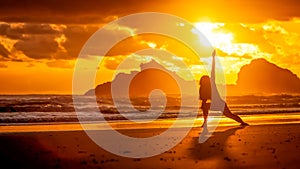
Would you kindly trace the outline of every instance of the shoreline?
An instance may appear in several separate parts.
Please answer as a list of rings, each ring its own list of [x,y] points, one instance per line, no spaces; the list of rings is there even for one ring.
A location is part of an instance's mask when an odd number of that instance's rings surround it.
[[[84,130],[79,122],[34,122],[32,123],[0,123],[0,133],[13,132],[17,133],[20,132],[36,132],[59,131],[79,131]],[[106,127],[107,122],[113,129],[146,129],[165,128],[169,128],[173,124],[176,119],[159,119],[152,122],[146,123],[137,123],[130,121],[125,120],[103,121],[95,121],[83,122],[89,129],[104,130],[111,129]],[[300,123],[300,113],[288,114],[290,115],[282,114],[275,114],[253,115],[240,115],[241,118],[252,126],[254,125],[277,124],[295,124]],[[203,120],[201,116],[196,119],[186,118],[179,119],[180,127],[199,128],[202,124]],[[217,125],[217,127],[221,127],[238,126],[239,124],[231,119],[227,118],[223,116]],[[194,121],[193,126],[189,125]]]

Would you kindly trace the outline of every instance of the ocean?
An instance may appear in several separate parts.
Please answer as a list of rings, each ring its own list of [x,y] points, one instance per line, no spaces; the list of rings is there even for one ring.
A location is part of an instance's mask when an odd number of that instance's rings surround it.
[[[88,121],[92,121],[95,119],[95,115],[92,111],[91,105],[95,102],[93,98],[89,96],[80,96],[83,103],[79,105],[78,113],[75,113],[72,95],[0,95],[0,124],[19,123],[52,122],[78,122],[78,118]],[[300,96],[284,95],[260,96],[248,95],[250,96],[227,96],[226,101],[234,114],[249,116],[263,114],[277,114],[286,115],[298,113],[300,112]],[[99,109],[106,120],[116,121],[121,120],[127,120],[117,110],[110,99],[101,98],[97,100]],[[132,106],[124,104],[122,107],[122,113],[126,113],[128,118],[137,119],[141,119],[154,118],[150,115],[138,112],[148,110],[149,106],[147,99],[137,99],[132,102],[135,108],[140,111],[133,111],[128,107]],[[168,98],[170,101],[162,114],[158,118],[162,119],[175,118],[177,117],[180,106],[178,98]],[[193,116],[192,110],[195,110],[195,107],[186,106],[182,109],[184,116],[188,118]],[[202,116],[201,109],[198,114],[198,118]]]

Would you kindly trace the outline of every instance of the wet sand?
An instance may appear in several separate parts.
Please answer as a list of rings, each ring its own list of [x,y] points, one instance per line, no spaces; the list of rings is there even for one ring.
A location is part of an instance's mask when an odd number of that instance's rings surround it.
[[[255,124],[245,127],[239,126],[235,123],[228,125],[220,125],[211,137],[207,141],[202,144],[198,143],[199,132],[202,130],[198,127],[194,127],[185,138],[180,143],[170,150],[162,154],[147,158],[131,158],[121,157],[110,153],[104,150],[96,144],[79,128],[72,130],[66,129],[62,126],[55,131],[52,126],[48,125],[48,131],[46,124],[44,130],[40,131],[28,131],[19,132],[10,130],[4,131],[5,126],[2,126],[0,136],[0,150],[1,154],[0,161],[2,166],[8,166],[7,168],[95,168],[103,169],[134,168],[148,169],[149,168],[161,169],[176,168],[180,169],[185,168],[257,168],[300,168],[300,123],[280,123],[263,125],[261,124]],[[164,128],[153,128],[149,127],[144,129],[132,128],[122,130],[122,133],[128,135],[135,137],[140,137],[142,133],[147,136],[158,132]]]

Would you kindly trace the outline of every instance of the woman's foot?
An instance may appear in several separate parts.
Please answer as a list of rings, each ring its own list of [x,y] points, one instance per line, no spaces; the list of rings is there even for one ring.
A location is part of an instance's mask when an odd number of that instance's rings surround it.
[[[206,121],[205,120],[201,126],[202,129],[206,124]]]
[[[245,122],[240,123],[241,126],[249,126],[249,124]]]

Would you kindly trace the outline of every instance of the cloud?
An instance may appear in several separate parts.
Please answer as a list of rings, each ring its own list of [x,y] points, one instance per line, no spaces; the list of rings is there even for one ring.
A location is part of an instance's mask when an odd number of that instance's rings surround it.
[[[0,56],[5,57],[3,58],[8,58],[10,53],[0,42]]]
[[[56,38],[52,36],[38,35],[30,35],[25,37],[24,38],[24,39],[17,42],[14,46],[15,49],[21,51],[27,56],[34,59],[50,59],[54,57],[53,55],[57,52],[58,48],[58,43],[53,39]]]
[[[221,50],[222,49],[217,49],[216,52],[217,50],[217,55],[223,57],[230,57],[244,59],[251,59],[254,57],[252,56],[251,55],[247,53],[241,55],[235,54],[237,53],[232,53],[230,54],[226,52]]]
[[[13,51],[20,51],[28,57],[34,59],[73,59],[77,57],[80,51],[87,39],[100,27],[96,26],[76,25],[62,25],[54,24],[20,23],[0,23],[0,35],[5,38],[11,41],[15,41],[13,45]],[[0,46],[0,52],[3,56],[7,57],[9,52]]]
[[[7,31],[10,27],[11,26],[7,23],[3,23],[5,22],[1,23],[0,24],[0,35],[6,35],[7,33]]]
[[[29,64],[25,67],[32,68],[30,67],[35,67],[35,64],[31,63],[27,63]]]
[[[42,23],[63,23],[67,24],[76,23],[104,23],[115,18],[114,15],[123,15],[131,13],[133,11],[142,11],[138,7],[142,3],[134,3],[130,0],[124,0],[102,1],[95,0],[87,1],[73,1],[69,0],[63,1],[56,0],[50,1],[44,1],[42,2],[34,0],[29,0],[21,2],[17,0],[12,0],[5,2],[0,2],[0,20],[8,22],[19,22]]]
[[[9,54],[12,57],[8,60],[15,61],[20,60],[21,53],[22,53],[29,58],[34,59],[43,59],[62,58],[66,58],[66,53],[63,52],[62,48],[59,43],[59,37],[61,37],[64,26],[59,25],[45,24],[19,23],[5,23],[1,22],[0,25],[0,33],[1,39],[6,46],[0,45],[0,55],[1,55],[7,58]],[[26,59],[23,55],[21,58]],[[6,47],[9,46],[9,49]]]
[[[38,35],[55,34],[59,34],[60,32],[56,30],[55,30],[48,24],[42,24],[22,23],[15,24],[17,23],[13,24],[10,24],[10,28],[8,29],[7,30],[6,35],[11,38],[16,39],[23,39],[24,37],[24,35]]]
[[[5,23],[1,22],[0,25],[0,34],[1,38],[10,43],[12,49],[7,49],[2,45],[0,43],[0,53],[3,57],[7,57],[11,53],[15,58],[10,59],[16,59],[20,54],[18,51],[22,52],[23,54],[32,59],[74,59],[78,56],[81,49],[90,36],[97,30],[98,30],[99,26],[91,25],[64,25],[54,24],[20,23]],[[13,54],[15,52],[15,57]]]
[[[4,63],[0,63],[0,68],[7,68],[9,67],[5,64]]]
[[[14,0],[8,1],[0,1],[0,20],[9,22],[62,23],[106,23],[114,18],[138,12],[151,11],[163,12],[177,15],[191,21],[195,21],[202,17],[207,17],[217,21],[228,21],[235,22],[245,21],[258,22],[265,21],[269,19],[288,20],[294,17],[300,17],[300,2],[296,0],[277,1],[269,0],[264,1],[258,0],[233,0],[229,1],[217,0],[213,1],[201,0],[189,0],[185,1],[177,0],[167,0],[163,1],[159,0],[145,1],[121,0],[101,1],[97,0],[83,1],[63,0],[65,1],[56,0],[46,1],[28,0],[24,1]]]
[[[119,65],[123,59],[117,56],[114,57],[106,58],[105,59],[103,62],[104,67],[111,70],[116,70]]]
[[[69,68],[67,69],[72,68],[74,67],[74,63],[67,60],[55,60],[48,62],[45,64],[49,67],[58,68]]]
[[[24,59],[50,59],[48,60],[57,59],[73,60],[77,58],[81,50],[86,42],[91,36],[94,33],[100,28],[100,25],[91,24],[89,25],[76,24],[66,25],[51,24],[7,23],[0,23],[1,37],[10,47],[7,49],[3,48],[2,55],[7,57],[10,52],[12,57],[9,60]],[[176,40],[163,36],[150,34],[131,36],[134,30],[124,26],[119,25],[115,25],[107,29],[104,39],[114,38],[115,37],[121,35],[122,38],[126,34],[130,38],[125,39],[112,47],[106,56],[111,56],[126,55],[151,47],[153,48],[153,44],[155,44],[155,48],[160,48],[165,50],[169,50],[178,56],[186,58],[191,61],[192,51]],[[152,43],[152,46],[148,45]]]
[[[63,33],[66,39],[61,44],[65,49],[67,53],[67,56],[71,59],[77,58],[79,54],[85,43],[91,35],[99,29],[99,26],[95,26],[93,25],[89,26],[85,25],[68,25],[63,31]]]
[[[288,67],[292,66],[298,62],[300,57],[300,43],[299,45],[300,37],[300,32],[299,27],[300,25],[298,21],[284,22],[272,21],[262,25],[263,36],[269,44],[273,46],[274,51],[271,52],[271,55],[270,60],[274,62],[279,66]]]
[[[243,24],[237,23],[226,23],[221,27],[216,28],[216,32],[232,33],[233,37],[231,43],[225,48],[219,48],[217,52],[218,56],[226,57],[226,61],[231,60],[229,59],[239,58],[238,62],[244,61],[243,63],[252,59],[257,58],[264,58],[280,66],[293,70],[299,74],[300,72],[297,67],[299,67],[300,49],[300,34],[299,25],[300,27],[299,19],[295,19],[291,21],[277,21],[273,20],[261,23],[247,23]],[[230,70],[234,70],[241,66],[232,66],[234,67],[226,66]],[[235,60],[231,63],[227,63],[224,65],[234,65]],[[245,45],[243,46],[237,47],[240,45]],[[246,51],[243,54],[242,51]]]
[[[298,60],[300,46],[298,42],[300,41],[300,33],[299,28],[300,24],[296,21],[267,21],[269,22],[259,23],[244,24],[238,23],[226,23],[213,30],[219,33],[230,33],[233,35],[231,42],[219,47],[218,54],[220,56],[227,57],[227,56],[247,59],[260,58],[262,57],[271,60],[280,65],[287,64],[291,64],[295,61],[292,60]],[[281,63],[277,63],[281,60]],[[288,58],[290,59],[283,59]]]
[[[140,35],[137,35],[123,40],[110,49],[106,56],[114,57],[115,56],[124,55],[128,55],[147,49],[158,49],[170,52],[182,60],[187,64],[200,64],[199,57],[199,56],[195,54],[193,50],[192,50],[186,45],[180,41],[166,36],[154,34],[144,34]],[[164,58],[164,55],[159,57]]]
[[[60,34],[59,30],[54,29],[50,24],[42,24],[24,23],[8,23],[2,22],[4,23],[0,23],[0,35],[2,35],[11,39],[23,39],[24,37],[24,35],[33,35],[38,34],[42,35],[49,34]]]
[[[216,32],[229,33],[233,34],[232,35],[232,39],[230,43],[233,44],[232,48],[233,48],[235,44],[235,47],[242,50],[246,48],[256,48],[252,46],[254,45],[257,46],[258,49],[264,52],[271,53],[275,52],[275,50],[274,46],[270,44],[270,43],[265,37],[264,30],[263,32],[261,23],[259,24],[251,24],[231,23],[225,23],[224,25],[219,27],[215,29]],[[240,56],[244,55],[247,57],[245,54],[240,54]]]

